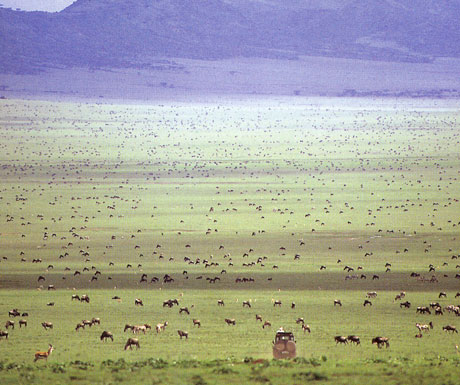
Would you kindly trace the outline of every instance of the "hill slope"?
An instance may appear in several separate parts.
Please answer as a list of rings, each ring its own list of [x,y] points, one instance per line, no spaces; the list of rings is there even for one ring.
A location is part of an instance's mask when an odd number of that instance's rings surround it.
[[[300,55],[343,57],[390,61],[426,62],[441,56],[460,57],[460,30],[457,25],[460,18],[460,2],[456,0],[374,0],[320,0],[291,0],[287,6],[279,0],[79,0],[59,13],[27,12],[0,9],[0,49],[1,53],[0,72],[23,72],[47,66],[134,67],[148,67],[153,57],[171,57],[201,59],[206,60],[241,56],[252,57],[294,58]]]

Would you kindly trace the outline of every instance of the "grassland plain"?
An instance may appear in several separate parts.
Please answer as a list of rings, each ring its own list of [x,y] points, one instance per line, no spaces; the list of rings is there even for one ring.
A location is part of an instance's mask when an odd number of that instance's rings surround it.
[[[274,99],[196,103],[162,103],[154,105],[95,104],[14,100],[0,100],[0,208],[0,321],[15,320],[15,329],[9,328],[9,338],[0,341],[2,383],[139,383],[172,384],[269,383],[278,384],[314,382],[337,383],[457,383],[459,334],[443,332],[443,325],[460,327],[459,318],[445,307],[457,304],[460,211],[458,106],[452,100]],[[271,361],[273,332],[280,326],[295,332],[299,358],[294,361]],[[131,332],[123,332],[125,324],[147,324],[154,329],[138,336],[141,349],[124,352],[123,347]],[[361,338],[360,346],[336,345],[334,336],[355,334]],[[32,363],[34,352],[46,349],[50,342],[56,348],[47,362]],[[444,315],[415,313],[417,307],[438,301]],[[19,328],[18,319],[7,317],[13,307],[29,314],[27,327]],[[389,349],[377,349],[370,341],[379,334],[390,338]],[[77,323],[97,316],[102,324],[75,331]],[[435,327],[418,339],[415,323],[431,323]],[[412,308],[401,308],[395,296],[404,290]],[[115,341],[100,342],[102,330],[112,331]],[[295,320],[302,316],[312,331],[305,334]],[[378,291],[370,306],[363,306],[368,291]],[[89,294],[90,303],[70,300],[73,295]],[[163,307],[163,300],[178,298],[179,307]],[[169,322],[163,333],[154,332],[156,323]],[[263,329],[255,314],[272,323],[271,327]],[[189,331],[188,339],[179,339],[177,330]],[[235,318],[236,326],[226,326],[224,318]],[[45,330],[40,323],[53,322],[53,329]],[[134,299],[141,298],[145,306],[135,306]],[[334,299],[341,299],[343,306],[333,306]],[[200,319],[201,327],[194,326],[192,319]],[[274,300],[282,301],[282,307],[274,307]],[[165,274],[174,280],[166,284]],[[186,306],[190,314],[178,311]],[[250,300],[251,308],[241,305]]]

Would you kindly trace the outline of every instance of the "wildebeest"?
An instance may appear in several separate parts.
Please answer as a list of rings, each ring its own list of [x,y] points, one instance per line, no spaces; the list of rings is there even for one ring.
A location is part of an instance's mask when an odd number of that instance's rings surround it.
[[[188,333],[187,331],[177,330],[178,334],[180,337],[181,340],[183,336],[184,337],[187,339],[188,339]]]
[[[236,325],[236,320],[234,319],[230,319],[226,318],[225,321],[227,324],[228,325]]]
[[[337,299],[335,299],[334,302],[334,306],[338,305],[341,306],[342,306],[341,300]]]
[[[137,298],[136,298],[134,302],[136,306],[144,306],[143,303],[143,301],[141,299]]]
[[[274,307],[277,306],[281,306],[282,304],[283,303],[279,300],[275,300],[273,303],[275,304],[273,305]]]
[[[347,337],[347,340],[351,342],[351,343],[355,343],[356,345],[360,345],[360,338],[358,336],[354,335],[351,335]]]
[[[431,314],[431,312],[428,307],[422,306],[418,307],[417,308],[416,313],[424,314],[426,313]]]
[[[172,305],[179,305],[179,303],[177,299],[170,299],[163,301],[163,307],[167,307],[166,306],[171,308],[172,307],[174,306]]]
[[[82,324],[83,322],[84,326],[88,326],[90,327],[92,326],[92,322],[89,320],[82,320]]]
[[[334,339],[336,343],[336,346],[338,343],[347,344],[348,342],[347,337],[343,336],[335,336]]]
[[[384,345],[385,345],[387,349],[389,346],[389,338],[385,337],[380,337],[380,336],[372,339],[372,344],[376,344],[378,348],[380,348]]]
[[[244,301],[243,300],[242,305],[244,308],[245,306],[251,308],[251,306],[250,301]]]
[[[128,338],[128,339],[125,345],[124,350],[128,350],[128,349],[132,350],[133,346],[136,346],[138,350],[140,348],[139,341],[137,338]]]
[[[41,324],[44,329],[46,330],[51,329],[53,328],[53,324],[50,322],[42,322]]]
[[[411,307],[411,303],[408,301],[400,303],[400,307],[403,308],[401,307],[409,308]]]
[[[19,313],[18,309],[13,309],[8,312],[9,317],[16,317],[20,316],[20,311]]]
[[[196,319],[193,319],[193,324],[194,326],[197,325],[199,329],[201,327],[201,323],[200,320]]]
[[[452,333],[454,332],[458,334],[458,330],[457,330],[456,326],[452,325],[447,325],[441,328],[443,329],[443,330],[447,332],[452,332]]]
[[[101,342],[102,341],[106,341],[109,337],[113,342],[113,334],[111,332],[107,331],[103,331],[100,337]]]
[[[85,327],[85,325],[81,322],[77,324],[75,328],[75,331],[78,331],[80,328],[84,329]]]
[[[6,338],[4,339],[8,339],[8,335],[9,335],[8,331],[0,331],[0,339],[4,337]]]
[[[22,318],[19,322],[19,325],[21,329],[24,324],[24,327],[27,327],[27,320],[23,319]]]
[[[85,294],[80,297],[80,301],[83,302],[90,303],[90,299],[88,295]]]
[[[94,316],[91,320],[91,324],[90,326],[98,324],[96,325],[100,325],[101,322],[100,318],[96,318]]]
[[[372,302],[368,300],[365,300],[363,304],[364,307],[368,305],[372,306]]]
[[[189,309],[187,308],[189,307],[181,307],[179,311],[179,315],[180,314],[183,312],[184,312],[189,315],[190,313]]]
[[[302,325],[302,329],[304,333],[308,331],[308,333],[311,333],[311,330],[309,325],[303,323]]]
[[[128,329],[132,331],[133,331],[134,327],[134,325],[126,324],[125,323],[124,331],[125,333]]]
[[[377,292],[373,291],[374,292],[368,292],[366,295],[367,298],[373,298],[377,297]]]
[[[218,300],[217,302],[218,306],[224,306],[225,305],[223,300]]]
[[[262,326],[264,330],[266,328],[264,327],[269,327],[273,326],[270,324],[272,323],[266,320],[263,325],[264,326]]]

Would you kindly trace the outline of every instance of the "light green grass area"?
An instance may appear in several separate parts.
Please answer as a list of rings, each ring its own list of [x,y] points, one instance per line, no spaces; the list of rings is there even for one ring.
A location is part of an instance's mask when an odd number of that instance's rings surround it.
[[[2,100],[0,106],[0,324],[2,330],[12,308],[29,313],[27,328],[19,328],[17,317],[7,340],[0,340],[2,383],[139,383],[170,384],[267,383],[280,384],[309,382],[370,383],[456,383],[453,374],[457,370],[459,335],[442,331],[444,325],[460,326],[459,318],[451,311],[437,316],[416,314],[416,308],[438,301],[442,308],[460,303],[455,294],[460,290],[459,230],[460,222],[460,135],[457,106],[451,101],[308,99],[289,98],[194,104],[121,105]],[[273,336],[280,325],[296,334],[298,361],[271,361]],[[123,332],[124,324],[150,324],[153,330],[139,336],[140,350],[122,351],[130,332]],[[337,346],[333,336],[355,334],[361,338],[361,346]],[[46,349],[50,342],[56,348],[47,362],[33,363],[34,352]],[[75,332],[76,323],[99,316],[101,324]],[[390,337],[389,349],[378,349],[370,340],[378,335]],[[412,308],[403,310],[394,296],[404,290]],[[418,339],[415,323],[431,323],[435,327]],[[114,341],[102,342],[98,339],[103,329],[113,332]],[[73,294],[89,294],[90,304],[70,300]],[[378,291],[370,306],[362,306],[368,291]],[[296,320],[302,316],[312,332],[304,334]],[[163,307],[163,300],[178,298],[179,307]],[[155,325],[168,320],[166,331],[156,334]],[[271,328],[263,329],[255,314],[272,323]],[[189,340],[180,340],[176,330],[188,330]],[[236,326],[226,326],[225,318],[236,318]],[[53,329],[45,331],[40,323],[53,322]],[[192,319],[200,319],[202,328],[193,327]],[[190,315],[178,313],[180,307],[188,307]],[[134,305],[135,298],[143,299],[144,307]],[[273,300],[282,300],[282,308],[274,307]],[[242,301],[250,301],[252,308],[243,308]],[[343,307],[333,305],[334,299],[341,299]],[[165,274],[173,278],[172,283],[164,283]],[[225,307],[216,306],[219,299],[225,300]],[[442,290],[448,297],[437,298]]]

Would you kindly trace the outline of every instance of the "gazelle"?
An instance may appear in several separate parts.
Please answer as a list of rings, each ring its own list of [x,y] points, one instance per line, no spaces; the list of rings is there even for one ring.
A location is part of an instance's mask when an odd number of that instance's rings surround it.
[[[35,357],[34,362],[35,362],[40,359],[44,359],[47,360],[48,356],[51,354],[54,349],[54,347],[50,344],[49,343],[49,347],[48,351],[39,351],[35,353]]]

